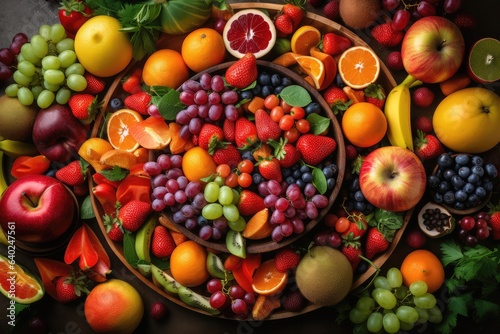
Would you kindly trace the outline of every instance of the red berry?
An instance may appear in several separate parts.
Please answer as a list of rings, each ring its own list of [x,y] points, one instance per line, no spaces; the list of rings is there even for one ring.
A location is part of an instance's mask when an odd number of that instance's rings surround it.
[[[413,248],[418,249],[424,246],[427,240],[426,236],[422,231],[417,229],[413,229],[407,233],[405,240],[407,244],[408,245]]]
[[[330,0],[323,8],[323,12],[324,16],[331,20],[336,20],[339,16],[339,6],[340,0]]]
[[[283,308],[287,311],[292,311],[296,312],[302,310],[305,305],[306,300],[299,290],[295,290],[290,292],[286,294],[285,295],[282,300],[282,304]]]
[[[403,70],[404,68],[401,53],[400,51],[392,51],[387,55],[386,62],[389,69],[394,70]]]
[[[423,116],[418,116],[416,120],[414,125],[417,130],[421,130],[423,132],[427,134],[431,133],[433,131],[433,127],[431,119],[429,117],[425,116],[421,115]]]
[[[355,146],[351,144],[347,144],[345,145],[346,157],[348,161],[350,161],[354,160],[358,155],[358,152]]]
[[[413,101],[416,105],[422,108],[425,108],[430,106],[434,100],[434,94],[429,88],[425,87],[420,87],[415,90],[412,95]]]
[[[168,311],[166,306],[164,303],[160,302],[154,302],[151,306],[150,313],[151,311],[151,316],[154,320],[159,321],[163,320],[166,316]]]

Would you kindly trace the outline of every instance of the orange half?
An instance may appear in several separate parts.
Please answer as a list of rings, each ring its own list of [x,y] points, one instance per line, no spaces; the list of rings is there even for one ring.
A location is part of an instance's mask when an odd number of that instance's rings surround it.
[[[258,294],[263,295],[275,295],[282,291],[285,287],[287,283],[288,274],[279,272],[276,268],[275,261],[276,260],[272,259],[264,262],[258,267],[254,273],[252,281],[252,287],[254,291]]]
[[[320,42],[321,38],[321,32],[316,28],[312,26],[308,25],[304,25],[296,30],[291,39],[291,46],[292,52],[303,55],[309,55],[310,49],[315,46]]]
[[[310,56],[298,56],[296,59],[298,64],[305,73],[310,76],[313,82],[316,89],[322,88],[321,87],[325,78],[325,67],[322,61],[314,57]]]
[[[131,136],[130,131],[131,126],[143,120],[142,115],[132,109],[122,109],[113,113],[109,118],[107,124],[107,134],[109,143],[114,147],[112,148],[123,150],[129,152],[133,152],[139,147],[139,143]]]
[[[362,46],[357,46],[347,49],[340,57],[338,63],[338,71],[344,83],[354,89],[362,89],[366,87],[377,80],[380,72],[380,61],[376,54],[369,48]]]

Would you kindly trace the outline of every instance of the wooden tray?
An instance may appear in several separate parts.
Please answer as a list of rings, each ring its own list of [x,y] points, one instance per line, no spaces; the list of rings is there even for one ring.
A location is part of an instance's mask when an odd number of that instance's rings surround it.
[[[206,315],[210,315],[199,309],[188,306],[177,297],[166,293],[163,289],[155,286],[151,280],[132,267],[124,257],[122,244],[114,242],[108,238],[102,220],[103,210],[96,198],[91,196],[92,204],[102,232],[111,249],[129,270],[153,290],[173,302],[192,311]],[[307,13],[300,25],[311,25],[317,27],[323,34],[327,32],[334,32],[350,39],[354,44],[369,47],[361,38],[346,28],[335,22],[313,13]],[[112,98],[121,95],[120,81],[125,74],[129,73],[135,64],[131,63],[129,67],[119,74],[111,85],[104,98],[102,112],[97,116],[94,128],[91,132],[91,136],[98,136],[106,114],[109,110],[109,103]],[[378,267],[382,266],[389,257],[397,245],[411,217],[411,212],[408,212],[405,218],[403,227],[397,232],[389,249],[383,254],[375,258],[372,262]],[[281,9],[282,5],[265,3],[248,3],[230,4],[235,11],[250,8],[267,10],[272,15],[276,13]],[[287,318],[310,312],[321,307],[314,304],[310,304],[298,312],[276,310],[265,320],[270,320]],[[380,62],[381,70],[377,82],[382,85],[387,92],[396,86],[396,82],[384,63]],[[158,48],[167,48],[179,50],[185,35],[161,37],[157,44]],[[370,266],[366,272],[355,278],[352,288],[353,290],[368,280],[377,270]],[[269,246],[261,245],[255,246],[249,245],[249,252],[270,252]],[[343,152],[340,164],[345,168],[345,152]],[[94,186],[92,178],[89,178],[89,185],[90,189]],[[338,188],[332,192],[333,197],[338,196]],[[344,178],[338,183],[339,188]],[[312,95],[320,95],[317,91]],[[249,317],[248,321],[253,320]]]

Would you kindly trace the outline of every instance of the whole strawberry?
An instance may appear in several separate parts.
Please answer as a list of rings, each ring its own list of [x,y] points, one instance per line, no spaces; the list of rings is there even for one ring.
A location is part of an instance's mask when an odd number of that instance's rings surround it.
[[[428,107],[433,103],[435,95],[434,94],[429,88],[425,87],[419,87],[413,92],[412,96],[412,100],[414,104],[422,108],[424,108]]]
[[[282,132],[279,126],[279,124],[272,120],[270,116],[266,110],[262,109],[258,109],[255,113],[255,123],[258,137],[261,142],[266,143],[270,140],[276,140],[280,137]]]
[[[301,159],[301,155],[295,146],[289,143],[285,140],[281,139],[279,143],[273,141],[269,143],[273,146],[274,150],[274,155],[278,160],[279,164],[284,168],[290,168],[294,165]]]
[[[317,165],[327,157],[335,151],[337,144],[333,138],[326,136],[310,134],[304,134],[300,136],[296,143],[296,147],[301,154],[302,158],[305,163],[312,165]]]
[[[113,241],[118,242],[122,242],[124,237],[124,230],[119,220],[116,219],[108,215],[106,215],[104,219],[104,225],[106,229],[107,236]]]
[[[351,222],[347,230],[341,233],[342,240],[348,241],[359,240],[364,236],[368,229],[368,224],[363,214],[359,212],[356,212],[348,216]]]
[[[127,96],[124,101],[124,105],[128,108],[136,111],[143,115],[149,115],[147,110],[149,105],[151,101],[151,96],[148,92],[141,91],[140,92]]]
[[[122,89],[126,92],[130,94],[133,94],[141,92],[142,90],[141,84],[142,68],[138,67],[140,68],[136,68],[130,76],[126,77],[122,80]]]
[[[255,123],[249,120],[245,117],[241,117],[236,120],[235,125],[235,144],[239,149],[243,149],[251,147],[255,145],[259,141],[256,128]]]
[[[323,15],[327,18],[331,20],[337,20],[339,17],[339,12],[340,0],[329,0],[325,5],[323,8]]]
[[[222,129],[223,129],[224,137],[225,140],[229,142],[234,143],[235,139],[235,122],[232,121],[226,118],[224,121]]]
[[[258,162],[258,169],[260,174],[267,180],[275,180],[279,182],[283,181],[282,180],[282,176],[281,167],[279,162],[275,157],[271,157],[271,158],[264,159]]]
[[[226,164],[232,168],[236,168],[238,164],[242,161],[241,153],[233,144],[228,144],[216,149],[212,157],[214,161],[217,165]]]
[[[461,11],[457,13],[453,19],[453,22],[457,25],[460,30],[465,31],[474,29],[476,26],[477,21],[475,17],[471,14],[463,11]]]
[[[74,274],[70,276],[62,276],[56,279],[55,284],[56,293],[57,299],[60,303],[68,303],[73,301],[81,297],[83,293],[87,294],[90,292],[86,286],[87,276],[82,275],[82,276],[75,277]]]
[[[404,36],[404,32],[393,28],[391,23],[383,23],[372,28],[371,33],[374,38],[381,46],[388,47],[394,47],[400,44]]]
[[[218,126],[214,124],[208,123],[204,123],[202,126],[198,135],[198,145],[205,150],[212,154],[219,145],[224,139],[224,133],[222,129]]]
[[[246,189],[241,191],[237,206],[240,214],[244,216],[251,216],[260,211],[266,208],[263,198],[254,192]]]
[[[352,44],[351,40],[345,37],[339,35],[332,32],[327,32],[323,37],[320,45],[320,49],[325,53],[329,54],[333,56],[340,54],[353,45]]]
[[[365,255],[368,259],[372,259],[374,256],[387,250],[390,244],[390,242],[386,236],[376,227],[372,227],[368,230],[366,239],[365,250]]]
[[[345,242],[341,248],[341,251],[346,257],[350,263],[353,269],[353,271],[355,271],[361,261],[361,257],[363,253],[361,249],[361,245],[359,241],[355,241],[353,242]]]
[[[296,252],[289,248],[284,248],[275,255],[274,260],[275,258],[276,269],[280,272],[286,272],[295,269],[298,265],[300,261],[300,255]]]
[[[152,208],[150,203],[145,202],[137,200],[131,200],[120,208],[118,213],[118,217],[124,229],[128,231],[133,232],[137,231],[143,224],[148,216],[152,212]]]
[[[86,180],[86,177],[89,164],[85,161],[81,160],[74,160],[65,166],[56,171],[55,176],[58,180],[69,186],[79,186],[84,184]]]
[[[102,92],[105,88],[105,84],[104,80],[100,78],[95,76],[88,72],[84,72],[84,76],[87,82],[87,86],[83,92],[81,93],[86,93],[94,95],[96,95]]]
[[[440,141],[434,135],[430,134],[426,134],[419,130],[417,130],[417,136],[414,141],[415,153],[419,158],[423,161],[436,158],[443,153],[444,153],[444,149]]]
[[[422,248],[425,244],[427,240],[427,238],[425,234],[419,229],[413,229],[407,233],[405,237],[405,241],[407,245],[415,249],[417,249]]]
[[[305,3],[305,0],[287,0],[287,3],[283,6],[282,11],[282,12],[290,18],[292,22],[294,31],[296,29],[297,29],[300,23],[305,15],[304,7]]]
[[[282,13],[278,15],[274,21],[274,24],[278,33],[280,37],[288,36],[292,33],[294,29],[292,19],[287,15],[283,13]]]
[[[372,84],[368,85],[364,90],[365,97],[365,101],[373,104],[382,110],[385,103],[386,95],[384,90],[382,86],[381,85],[372,83]]]
[[[496,204],[498,205],[488,205],[490,217],[488,224],[491,229],[491,234],[490,232],[491,237],[495,240],[500,240],[500,204]]]
[[[414,123],[415,128],[427,134],[432,132],[433,130],[432,120],[428,117],[423,115],[417,117]]]
[[[171,255],[176,246],[176,245],[170,233],[167,228],[162,225],[157,225],[153,231],[151,243],[151,250],[153,255],[159,258],[165,258]]]
[[[258,74],[256,59],[253,53],[247,53],[241,58],[227,68],[225,75],[226,82],[230,85],[235,88],[242,89],[247,87],[255,81],[256,81]]]
[[[68,101],[68,104],[74,116],[84,124],[90,124],[94,120],[100,105],[98,101],[98,97],[91,94],[78,93],[72,95]]]
[[[346,110],[351,105],[352,101],[349,100],[344,90],[339,87],[335,85],[331,85],[321,94],[325,100],[330,107],[334,114],[338,114],[338,113]]]

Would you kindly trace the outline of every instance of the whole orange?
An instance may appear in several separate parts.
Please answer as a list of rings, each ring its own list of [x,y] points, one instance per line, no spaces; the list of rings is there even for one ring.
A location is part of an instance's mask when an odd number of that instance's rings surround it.
[[[438,257],[433,253],[427,250],[420,249],[411,252],[406,256],[401,265],[400,269],[403,279],[404,284],[409,287],[414,281],[424,281],[428,286],[428,292],[432,293],[438,290],[443,284],[445,277],[444,268]]]
[[[193,31],[187,35],[182,44],[181,53],[186,65],[195,72],[200,72],[212,66],[217,65],[222,62],[225,57],[226,50],[222,36],[215,30],[211,28],[200,28]]]
[[[345,111],[341,121],[342,125],[342,129],[345,136],[353,145],[363,148],[373,146],[382,140],[386,133],[387,129],[387,121],[383,111],[372,103],[364,102],[359,102],[352,105]]]
[[[137,327],[141,321],[144,313],[144,305],[141,297],[137,290],[131,285],[123,280],[115,279],[110,279],[94,287],[88,295],[84,304],[84,311],[85,317],[91,328],[97,333],[122,333],[120,334],[132,333]]]
[[[200,179],[210,176],[216,172],[216,165],[211,156],[207,151],[202,148],[197,146],[190,149],[184,154],[182,161],[182,169],[186,178],[190,181],[200,181]]]
[[[180,53],[177,51],[169,49],[161,49],[156,51],[147,58],[142,70],[142,78],[145,84],[149,86],[165,86],[176,90],[181,84],[189,78],[189,70]]]
[[[173,277],[182,285],[188,287],[192,287],[200,285],[206,281],[210,277],[206,266],[207,252],[203,247],[194,241],[188,240],[178,245],[171,254],[170,261],[170,269]]]

